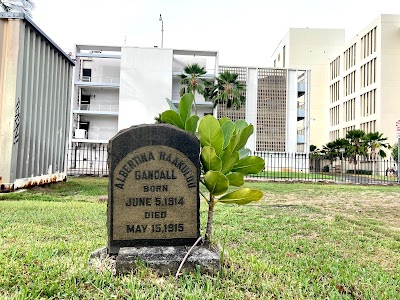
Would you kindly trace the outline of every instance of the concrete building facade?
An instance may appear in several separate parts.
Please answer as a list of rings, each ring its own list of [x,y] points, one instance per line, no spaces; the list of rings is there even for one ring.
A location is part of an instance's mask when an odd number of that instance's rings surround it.
[[[400,66],[400,15],[380,15],[362,30],[341,49],[336,54],[329,62],[329,81],[328,85],[329,97],[328,109],[329,117],[329,141],[345,137],[348,131],[354,129],[363,129],[366,133],[378,131],[388,138],[390,144],[397,142],[396,135],[396,121],[400,120],[400,76],[399,72]]]
[[[312,92],[310,98],[310,115],[309,122],[305,127],[310,128],[310,144],[320,147],[328,141],[328,104],[329,92],[327,88],[329,80],[328,76],[329,68],[329,60],[333,58],[343,47],[345,42],[345,33],[344,29],[326,29],[304,28],[290,28],[287,33],[279,43],[271,57],[269,64],[277,68],[289,68],[311,70],[311,75],[310,88]]]

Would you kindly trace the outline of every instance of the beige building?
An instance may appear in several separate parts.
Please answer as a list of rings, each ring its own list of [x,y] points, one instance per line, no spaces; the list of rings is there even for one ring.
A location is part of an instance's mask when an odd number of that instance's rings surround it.
[[[310,99],[310,118],[304,129],[310,128],[310,144],[320,147],[328,141],[328,107],[329,91],[327,88],[328,83],[329,61],[344,47],[345,41],[345,33],[344,29],[325,29],[303,28],[291,28],[280,42],[272,56],[270,64],[277,68],[285,68],[306,69],[311,70],[311,77],[310,88],[311,92]],[[302,127],[297,129],[301,131]]]
[[[329,66],[329,140],[332,141],[338,138],[343,138],[350,129],[363,129],[366,133],[378,131],[388,138],[389,144],[396,143],[395,126],[396,121],[400,119],[400,15],[380,15],[360,32],[332,57]]]

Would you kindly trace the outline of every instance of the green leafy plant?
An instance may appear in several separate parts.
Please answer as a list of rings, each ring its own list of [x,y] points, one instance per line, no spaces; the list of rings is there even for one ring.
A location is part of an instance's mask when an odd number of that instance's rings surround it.
[[[166,99],[171,110],[164,111],[161,115],[161,120],[162,122],[174,125],[182,129],[190,132],[195,133],[197,128],[197,125],[199,118],[197,115],[192,115],[192,105],[194,100],[194,96],[191,92],[182,96],[178,108],[176,108],[174,104],[168,99]]]
[[[214,208],[217,203],[245,205],[251,202],[260,200],[264,194],[261,191],[248,188],[241,188],[245,182],[244,177],[249,174],[256,174],[263,170],[265,163],[262,158],[255,156],[250,156],[250,151],[244,147],[248,139],[253,133],[254,129],[252,125],[243,120],[239,120],[232,122],[229,118],[225,117],[218,120],[212,115],[207,115],[201,121],[198,128],[198,136],[200,141],[201,149],[200,159],[202,178],[201,183],[204,184],[209,192],[209,196],[202,195],[207,202],[209,207],[205,238],[207,242],[211,242]],[[161,116],[163,122],[171,124],[188,131],[195,132],[197,126],[198,116],[191,116],[191,107],[193,99],[193,94],[186,94],[181,99],[178,110],[171,107],[172,102],[169,102],[171,109],[162,113]]]

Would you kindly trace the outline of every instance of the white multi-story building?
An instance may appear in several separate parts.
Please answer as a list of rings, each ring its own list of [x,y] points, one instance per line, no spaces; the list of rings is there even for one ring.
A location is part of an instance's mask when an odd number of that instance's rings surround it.
[[[329,128],[329,141],[345,137],[348,131],[354,129],[363,129],[366,133],[378,131],[388,138],[388,142],[392,144],[396,142],[395,125],[400,118],[400,21],[400,15],[381,15],[362,30],[332,57],[329,66],[329,84],[327,89],[329,93]]]
[[[309,137],[309,83],[310,72],[305,70],[268,68],[232,67],[218,66],[218,51],[199,51],[152,48],[94,46],[80,45],[76,47],[76,67],[75,72],[71,135],[71,145],[73,149],[70,153],[70,170],[78,168],[77,161],[84,161],[84,167],[81,162],[79,167],[88,172],[98,164],[97,160],[102,160],[106,170],[105,159],[98,157],[105,154],[98,149],[120,130],[135,125],[155,122],[155,117],[168,108],[166,98],[177,104],[180,98],[181,79],[179,76],[187,65],[197,63],[206,69],[205,79],[214,82],[217,74],[225,70],[240,74],[239,80],[246,84],[246,103],[238,112],[219,106],[218,115],[225,114],[235,119],[240,118],[245,119],[255,127],[255,133],[247,145],[252,151],[282,153],[308,153]],[[203,96],[196,95],[197,114],[201,117],[207,114],[215,113],[212,102],[205,100]],[[81,158],[79,148],[89,149]]]
[[[329,92],[327,89],[328,82],[329,60],[333,58],[339,50],[343,48],[345,40],[345,33],[344,29],[326,29],[304,28],[290,28],[278,45],[271,58],[270,65],[279,68],[309,69],[312,73],[311,77],[310,86],[312,91],[310,101],[310,114],[309,123],[305,126],[310,129],[310,143],[319,147],[326,143],[328,139],[328,104]]]
[[[104,47],[80,45],[76,47],[76,62],[74,76],[74,83],[72,107],[73,118],[72,127],[72,142],[97,143],[105,143],[118,132],[119,98],[120,85],[121,53],[121,47]]]
[[[217,72],[218,53],[214,51],[197,51],[148,48],[76,45],[76,65],[74,79],[74,91],[72,105],[73,119],[71,131],[73,143],[105,143],[120,130],[135,125],[145,123],[154,123],[154,119],[162,111],[168,109],[166,98],[171,99],[174,103],[179,101],[180,80],[179,75],[187,64],[195,62],[206,68],[207,73],[204,77],[213,81]],[[196,101],[198,105],[198,114],[212,113],[212,104],[204,101],[203,97],[196,95]]]

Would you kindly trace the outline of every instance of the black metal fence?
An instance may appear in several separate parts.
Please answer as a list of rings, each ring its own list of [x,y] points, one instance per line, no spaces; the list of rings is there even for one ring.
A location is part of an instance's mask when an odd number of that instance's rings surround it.
[[[107,153],[107,144],[89,144],[79,143],[74,145],[68,149],[68,166],[67,175],[81,175],[104,176],[108,176]]]
[[[392,159],[379,159],[371,160],[364,157],[360,157],[356,160],[343,159],[339,158],[332,161],[323,158],[323,156],[308,155],[304,154],[255,152],[254,155],[261,157],[265,160],[265,168],[263,172],[255,175],[249,175],[250,178],[255,178],[275,180],[304,181],[328,181],[348,183],[375,184],[398,183],[398,173],[397,169],[398,163]]]
[[[397,173],[398,163],[391,159],[381,159],[371,160],[361,157],[356,162],[345,159],[338,159],[331,161],[324,159],[320,156],[316,156],[296,153],[278,153],[256,152],[253,154],[262,157],[265,161],[265,170],[255,175],[249,175],[248,178],[264,180],[311,181],[325,181],[370,184],[398,183]],[[77,175],[108,176],[107,153],[107,144],[77,144],[68,150],[68,175]]]

